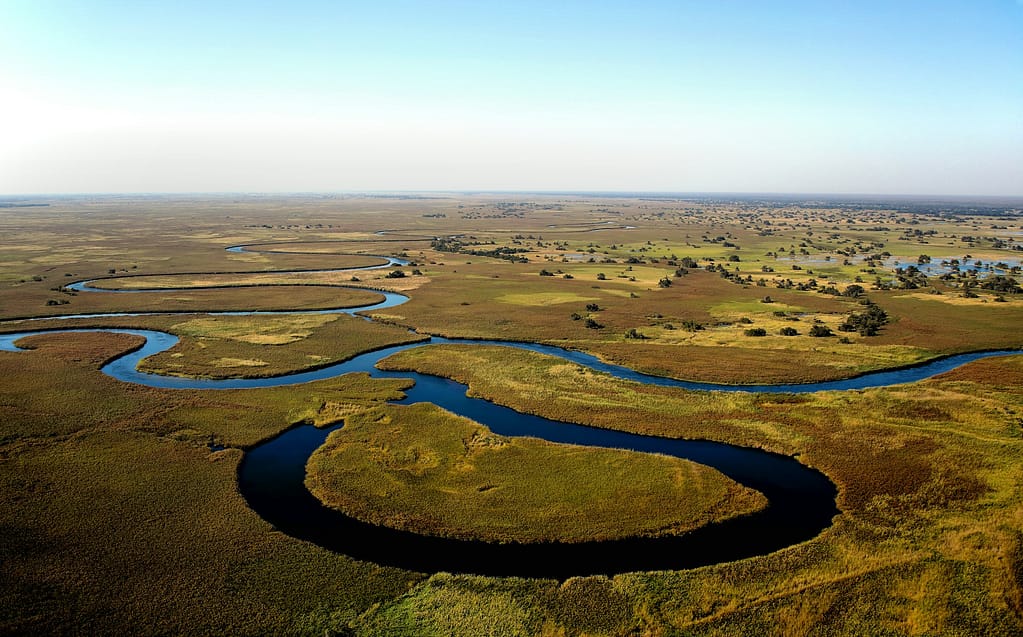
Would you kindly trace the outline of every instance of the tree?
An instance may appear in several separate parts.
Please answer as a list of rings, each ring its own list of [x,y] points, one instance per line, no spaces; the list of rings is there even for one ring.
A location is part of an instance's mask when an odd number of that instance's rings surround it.
[[[586,306],[586,310],[589,312],[596,312],[601,310],[601,309],[598,304],[594,303],[588,303]]]
[[[664,288],[671,287],[672,283],[671,279],[667,277],[662,277],[658,282],[659,287]]]
[[[606,275],[603,273],[598,273],[596,277],[598,279],[596,280],[604,281],[607,279]]]
[[[788,326],[781,328],[779,333],[783,336],[797,336],[799,333],[795,328]]]
[[[867,302],[866,310],[862,313],[853,313],[837,328],[841,331],[848,332],[857,332],[863,336],[873,336],[877,335],[881,327],[889,322],[889,318],[886,312],[881,308],[875,304]]]
[[[752,328],[745,330],[744,335],[750,337],[762,337],[767,335],[766,329],[757,327],[759,328]]]
[[[980,286],[983,289],[990,290],[1002,293],[1008,293],[1017,294],[1023,292],[1019,284],[1014,278],[1003,275],[996,275],[987,278]]]
[[[825,325],[819,323],[813,325],[808,333],[812,337],[828,337],[834,335],[831,329]]]
[[[592,318],[585,318],[585,327],[591,329],[600,329],[604,327],[603,325],[598,323],[597,321]]]

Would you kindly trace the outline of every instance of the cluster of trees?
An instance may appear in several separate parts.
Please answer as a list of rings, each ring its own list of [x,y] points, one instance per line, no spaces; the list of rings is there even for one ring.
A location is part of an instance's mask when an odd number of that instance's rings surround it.
[[[496,258],[521,263],[529,263],[528,259],[520,255],[530,251],[526,248],[522,248],[503,246],[495,246],[491,248],[480,248],[472,246],[486,245],[479,243],[464,243],[454,238],[439,238],[431,241],[431,247],[438,251]]]
[[[1023,289],[1015,279],[1011,277],[1002,275],[997,275],[986,278],[979,286],[983,289],[990,290],[1002,293],[1009,293],[1016,294],[1023,293]]]
[[[868,302],[866,306],[866,310],[861,313],[853,313],[840,325],[838,329],[845,332],[857,332],[863,336],[873,336],[877,335],[881,328],[889,322],[889,317],[887,313],[877,305]]]
[[[832,330],[822,323],[815,323],[808,332],[811,337],[828,337],[833,335]],[[757,327],[744,330],[744,335],[748,337],[762,337],[768,334],[765,328]],[[786,325],[778,333],[783,336],[799,336],[799,331],[792,327]]]

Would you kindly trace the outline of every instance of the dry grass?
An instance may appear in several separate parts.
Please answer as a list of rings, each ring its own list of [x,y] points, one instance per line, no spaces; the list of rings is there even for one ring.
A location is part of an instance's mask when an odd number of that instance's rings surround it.
[[[796,398],[717,396],[655,391],[584,377],[575,386],[537,360],[485,359],[509,365],[504,376],[460,356],[437,369],[473,377],[474,389],[528,409],[608,426],[736,442],[795,454],[839,483],[843,514],[821,538],[766,556],[684,572],[643,573],[560,582],[415,574],[358,563],[280,535],[246,509],[235,488],[237,450],[210,454],[206,442],[250,445],[301,419],[324,423],[374,408],[400,386],[357,376],[279,390],[206,393],[160,391],[117,383],[95,371],[103,360],[134,343],[125,336],[37,337],[35,352],[0,354],[0,633],[344,634],[387,635],[853,634],[1018,635],[1021,631],[1021,582],[1023,365],[1018,357],[978,362],[943,377],[906,387]],[[1020,298],[959,300],[959,291],[935,282],[940,298],[913,291],[867,291],[894,319],[878,336],[840,347],[831,339],[743,339],[738,327],[711,324],[745,317],[773,329],[781,309],[832,322],[856,307],[846,299],[772,287],[779,278],[849,284],[857,275],[874,282],[860,263],[845,266],[835,250],[873,242],[910,264],[917,254],[1014,261],[1019,255],[984,238],[1020,231],[1018,218],[715,203],[486,194],[430,199],[289,197],[97,198],[51,200],[51,206],[0,213],[0,318],[100,311],[323,308],[363,302],[341,288],[304,285],[72,297],[51,289],[73,281],[114,275],[257,271],[233,282],[286,282],[274,271],[348,266],[354,260],[331,253],[407,254],[426,275],[388,281],[412,288],[412,302],[386,312],[392,321],[434,333],[550,342],[580,348],[644,370],[694,379],[773,382],[837,377],[952,350],[1019,346]],[[299,349],[334,330],[334,326],[267,329],[265,338],[293,341],[279,346],[218,338],[208,360],[234,359],[300,366]],[[369,234],[382,228],[419,236],[459,234],[509,246],[528,245],[527,264],[435,251],[414,236],[388,242]],[[659,289],[671,253],[728,262],[768,285],[745,288],[700,270]],[[315,255],[226,253],[226,245],[258,242],[301,244]],[[92,319],[89,323],[169,327],[187,318]],[[664,328],[687,319],[715,327],[692,338]],[[598,302],[599,331],[570,319]],[[537,276],[540,268],[572,274],[573,279]],[[627,342],[623,335],[632,327],[651,339]],[[628,257],[661,259],[626,268]],[[938,233],[922,238],[904,234],[908,228]],[[765,253],[792,248],[793,257],[775,258]],[[726,233],[734,248],[714,239]]]
[[[389,359],[390,366],[409,367],[468,380],[472,393],[534,413],[609,427],[761,446],[790,453],[823,470],[839,484],[842,518],[818,539],[768,556],[683,573],[616,576],[613,589],[630,601],[632,630],[657,633],[732,634],[762,631],[802,634],[811,629],[822,634],[1015,634],[1019,629],[1018,602],[1023,585],[1019,572],[1017,523],[1023,522],[1021,439],[1023,399],[1012,379],[1023,373],[1023,360],[1017,356],[977,362],[944,377],[905,387],[798,397],[696,394],[655,390],[579,372],[564,374],[565,364],[547,357],[514,350],[440,346],[401,353]],[[413,597],[399,602],[383,616],[394,621],[425,601]],[[458,580],[469,590],[478,590],[469,580]],[[481,609],[490,598],[471,602]],[[451,598],[450,583],[441,594]],[[581,629],[586,623],[564,621]]]
[[[359,519],[425,534],[503,542],[591,541],[625,537],[680,534],[705,524],[762,509],[765,498],[707,467],[666,456],[561,445],[530,438],[509,438],[492,434],[487,428],[426,403],[369,411],[350,418],[309,460],[307,486],[325,503]]]

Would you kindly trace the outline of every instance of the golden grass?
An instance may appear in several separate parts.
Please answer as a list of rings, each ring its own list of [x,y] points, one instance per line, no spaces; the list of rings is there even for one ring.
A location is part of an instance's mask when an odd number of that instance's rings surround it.
[[[365,351],[390,345],[420,340],[424,338],[399,328],[346,315],[323,315],[239,316],[205,316],[171,324],[167,331],[183,336],[182,340],[168,351],[145,359],[139,368],[152,372],[185,376],[209,377],[270,376],[324,366],[345,360]]]
[[[321,501],[361,520],[425,534],[499,542],[592,541],[635,536],[679,535],[702,525],[761,509],[767,501],[762,496],[731,481],[711,468],[665,456],[554,444],[531,438],[509,438],[492,434],[487,428],[426,403],[409,406],[392,406],[348,417],[344,428],[335,432],[308,462],[307,486]]]
[[[125,336],[38,337],[36,351],[0,354],[0,634],[83,633],[453,635],[506,634],[589,635],[881,634],[1018,635],[1023,631],[1022,466],[1023,365],[1018,357],[978,362],[938,379],[905,387],[806,397],[743,397],[654,392],[586,378],[578,386],[598,403],[594,410],[509,380],[569,385],[530,360],[504,380],[481,365],[503,361],[491,354],[473,370],[474,390],[555,415],[673,435],[711,438],[795,453],[839,482],[843,515],[818,539],[766,556],[701,569],[551,581],[415,574],[352,561],[276,533],[247,509],[236,490],[237,450],[209,454],[206,442],[250,445],[297,421],[331,422],[373,408],[401,386],[357,376],[283,389],[240,392],[165,392],[117,383],[95,371],[106,358],[137,342]],[[343,267],[353,260],[324,252],[407,253],[427,276],[363,281],[367,287],[410,286],[412,302],[386,313],[391,320],[432,333],[551,342],[581,348],[646,371],[729,382],[827,379],[935,353],[1019,346],[1020,302],[960,301],[957,289],[924,298],[918,291],[867,291],[894,319],[878,336],[841,348],[801,336],[784,346],[738,337],[697,345],[663,329],[663,323],[727,321],[745,312],[759,325],[775,318],[755,311],[766,293],[776,301],[763,310],[798,308],[827,321],[856,308],[848,301],[812,292],[774,289],[775,280],[873,283],[859,263],[845,267],[834,250],[874,242],[909,263],[919,254],[1014,261],[1020,254],[983,238],[1020,232],[1019,218],[749,204],[583,197],[484,194],[430,199],[287,197],[121,197],[48,200],[50,207],[0,215],[0,318],[101,311],[324,308],[365,302],[340,288],[301,285],[138,294],[66,294],[50,289],[75,280],[142,273],[186,280],[174,273]],[[282,346],[211,338],[207,361],[231,357],[298,368],[344,352],[293,351],[328,336],[339,324],[267,333]],[[321,244],[309,242],[366,237],[385,227],[423,235],[471,234],[503,246],[532,233],[526,264],[432,251],[424,241]],[[660,290],[655,282],[673,269],[662,257],[669,254],[721,260],[737,254],[741,272],[769,282],[748,289],[699,270]],[[569,317],[586,304],[516,305],[499,297],[567,294],[599,302],[602,330],[589,330]],[[252,242],[305,243],[316,255],[226,253],[224,246]],[[90,323],[167,328],[183,317],[92,319]],[[561,262],[566,252],[589,254],[617,260],[617,264]],[[807,254],[778,260],[765,254],[807,242]],[[536,276],[541,268],[571,273],[575,279]],[[933,238],[903,236],[906,229],[935,230]],[[591,231],[595,221],[637,228]],[[648,341],[625,341],[630,328],[653,337]],[[661,258],[626,270],[625,258]],[[728,233],[738,249],[706,240]],[[6,331],[43,326],[5,324]]]
[[[815,626],[831,633],[1013,634],[1019,626],[1014,604],[1023,589],[1017,562],[1006,563],[1003,556],[1018,551],[1015,526],[1023,520],[1023,443],[1019,442],[1023,399],[1012,379],[1023,374],[1021,356],[981,361],[945,377],[905,387],[793,397],[779,396],[694,394],[638,386],[579,371],[555,359],[511,349],[439,346],[404,352],[388,360],[388,367],[409,367],[468,381],[471,393],[540,415],[645,433],[714,439],[799,454],[801,460],[824,471],[839,485],[842,514],[834,526],[814,541],[767,556],[685,573],[622,575],[613,580],[632,602],[632,630],[719,634],[772,630],[799,633]],[[406,603],[399,601],[391,617]]]

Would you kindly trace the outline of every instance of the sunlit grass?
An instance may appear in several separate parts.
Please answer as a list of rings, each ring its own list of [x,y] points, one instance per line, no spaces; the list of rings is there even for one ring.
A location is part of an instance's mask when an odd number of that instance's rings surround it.
[[[531,438],[509,438],[493,434],[485,427],[425,403],[405,407],[395,406],[354,415],[309,460],[307,486],[324,502],[362,520],[432,535],[505,542],[590,541],[627,537],[680,534],[704,524],[757,510],[765,505],[763,497],[705,466],[666,456],[555,444]]]

